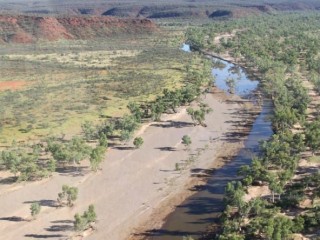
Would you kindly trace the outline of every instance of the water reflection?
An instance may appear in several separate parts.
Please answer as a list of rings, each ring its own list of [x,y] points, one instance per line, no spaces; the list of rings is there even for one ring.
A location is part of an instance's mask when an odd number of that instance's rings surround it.
[[[245,97],[251,92],[256,89],[259,83],[257,80],[253,80],[249,79],[247,73],[240,67],[228,62],[220,60],[214,60],[214,66],[212,69],[212,73],[215,78],[215,85],[220,89],[228,93],[233,93],[240,96]],[[228,84],[228,82],[232,82],[232,85]]]

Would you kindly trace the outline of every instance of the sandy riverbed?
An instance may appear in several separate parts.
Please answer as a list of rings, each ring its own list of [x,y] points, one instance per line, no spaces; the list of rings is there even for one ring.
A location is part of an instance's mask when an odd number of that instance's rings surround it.
[[[205,178],[193,173],[192,169],[200,169],[215,168],[221,166],[225,160],[234,156],[243,145],[243,138],[234,137],[234,133],[241,132],[246,132],[255,115],[251,105],[235,96],[227,96],[222,92],[208,93],[203,100],[214,110],[206,118],[207,127],[193,126],[190,118],[186,113],[185,108],[181,108],[177,114],[164,116],[161,122],[156,122],[143,126],[138,133],[144,140],[144,145],[139,149],[135,150],[130,148],[132,145],[109,149],[101,171],[97,173],[90,173],[85,168],[81,174],[70,172],[55,174],[51,179],[35,183],[20,185],[0,185],[0,225],[1,239],[9,240],[50,238],[51,239],[67,239],[75,235],[72,229],[74,213],[85,211],[89,204],[94,204],[98,215],[97,230],[85,238],[88,239],[126,240],[130,238],[138,239],[143,237],[143,232],[151,228],[161,226],[164,217],[188,196],[192,194],[191,187],[203,183]],[[58,208],[54,207],[57,196],[63,183],[79,187],[79,198],[73,208]],[[30,201],[40,201],[43,206],[40,214],[35,221],[23,221],[30,216]],[[186,151],[181,142],[182,136],[188,134],[192,140],[191,151]],[[193,162],[189,162],[191,154],[197,154]],[[177,162],[181,170],[174,169]]]

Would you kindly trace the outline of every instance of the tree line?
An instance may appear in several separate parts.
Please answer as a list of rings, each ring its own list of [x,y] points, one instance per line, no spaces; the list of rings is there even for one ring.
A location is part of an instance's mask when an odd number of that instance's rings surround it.
[[[230,182],[226,187],[224,203],[225,207],[221,217],[221,227],[216,232],[214,239],[225,240],[264,239],[281,240],[290,238],[291,234],[296,233],[308,234],[319,230],[319,208],[316,200],[320,198],[318,185],[319,179],[319,173],[315,173],[304,176],[298,180],[294,180],[301,154],[307,150],[316,155],[320,148],[320,122],[319,115],[311,122],[306,121],[308,108],[310,101],[308,91],[302,83],[302,76],[306,76],[315,86],[316,91],[320,92],[320,60],[317,56],[319,51],[320,42],[318,27],[320,23],[320,13],[291,13],[282,15],[253,17],[237,20],[211,23],[203,26],[189,29],[186,34],[188,41],[195,49],[211,51],[218,54],[228,52],[236,61],[241,61],[252,71],[259,73],[264,93],[272,99],[274,104],[274,113],[271,120],[274,134],[269,140],[261,143],[260,150],[261,154],[253,158],[251,165],[242,166],[238,173],[242,176],[242,181]],[[271,192],[270,199],[254,198],[248,201],[244,201],[244,196],[247,192],[247,188],[253,185],[268,186]],[[312,206],[303,211],[299,211],[301,202],[307,199],[312,199]],[[229,37],[222,37],[217,45],[214,41],[215,37],[229,32]],[[302,130],[292,131],[296,126],[300,126]],[[292,216],[287,216],[288,211]]]

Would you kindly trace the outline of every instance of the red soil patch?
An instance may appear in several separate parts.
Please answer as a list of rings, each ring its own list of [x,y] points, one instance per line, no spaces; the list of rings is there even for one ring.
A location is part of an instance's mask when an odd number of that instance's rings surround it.
[[[0,82],[0,91],[9,90],[16,90],[20,89],[27,84],[25,81],[8,81],[4,82]]]

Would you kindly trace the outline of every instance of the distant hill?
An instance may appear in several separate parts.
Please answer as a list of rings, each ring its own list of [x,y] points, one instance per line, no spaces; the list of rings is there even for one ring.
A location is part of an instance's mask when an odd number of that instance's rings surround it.
[[[229,0],[138,0],[92,0],[88,1],[78,0],[0,0],[0,11],[7,13],[17,12],[15,13],[42,14],[54,14],[107,16],[126,17],[161,18],[200,18],[239,17],[246,16],[250,14],[259,14],[267,12],[280,11],[320,10],[320,0],[253,0],[249,1]]]
[[[86,39],[101,38],[118,34],[137,34],[153,32],[157,30],[157,26],[150,20],[146,19],[120,19],[112,17],[98,16],[61,16],[57,17],[51,16],[37,16],[15,15],[0,15],[0,43],[30,43],[40,41],[53,41],[61,39]]]

